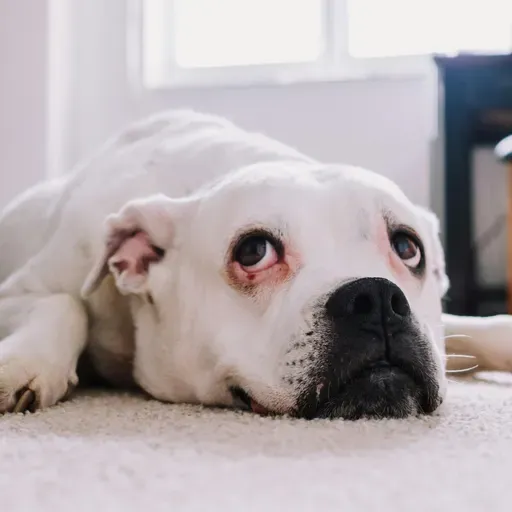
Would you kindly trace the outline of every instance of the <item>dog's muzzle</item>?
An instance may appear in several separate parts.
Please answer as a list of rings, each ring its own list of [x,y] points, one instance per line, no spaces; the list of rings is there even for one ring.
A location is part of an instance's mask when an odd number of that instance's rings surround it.
[[[412,414],[433,412],[441,402],[436,374],[436,366],[430,345],[414,318],[407,300],[400,288],[388,280],[380,278],[362,278],[351,282],[335,290],[326,302],[322,322],[327,326],[328,340],[318,363],[308,379],[308,387],[299,400],[298,416],[306,418],[317,417],[355,419],[363,417],[404,417]]]

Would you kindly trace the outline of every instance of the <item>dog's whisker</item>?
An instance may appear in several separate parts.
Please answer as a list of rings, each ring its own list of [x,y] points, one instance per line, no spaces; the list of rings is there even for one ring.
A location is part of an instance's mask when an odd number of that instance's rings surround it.
[[[474,366],[463,369],[455,370],[446,370],[446,373],[451,374],[456,374],[469,372],[474,370],[478,368],[480,366],[478,365],[474,365]]]
[[[446,354],[444,357],[447,359],[477,359],[476,356],[460,354]]]
[[[472,337],[468,335],[462,334],[452,334],[444,337],[445,340],[449,339],[460,338],[465,338],[472,339]]]

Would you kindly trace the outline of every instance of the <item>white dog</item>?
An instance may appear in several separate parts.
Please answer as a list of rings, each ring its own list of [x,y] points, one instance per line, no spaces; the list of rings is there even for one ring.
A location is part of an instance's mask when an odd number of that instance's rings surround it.
[[[319,417],[403,416],[434,411],[444,397],[446,361],[441,299],[448,287],[435,216],[411,204],[399,189],[387,179],[358,168],[322,164],[261,135],[248,133],[221,118],[189,112],[170,112],[133,125],[101,149],[95,157],[59,180],[40,184],[13,201],[2,214],[0,226],[0,412],[48,407],[62,399],[77,382],[78,359],[85,353],[99,375],[116,386],[136,384],[159,400],[225,406],[243,406],[260,413],[279,413],[308,418]],[[449,339],[451,353],[472,355],[474,360],[452,359],[487,370],[512,371],[512,323],[507,315],[484,320],[448,317],[443,317],[450,333],[468,335]]]

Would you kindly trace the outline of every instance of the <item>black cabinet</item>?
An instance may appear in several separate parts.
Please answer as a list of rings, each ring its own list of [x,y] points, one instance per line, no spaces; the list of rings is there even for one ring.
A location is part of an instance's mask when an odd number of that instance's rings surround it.
[[[493,146],[512,131],[512,54],[506,55],[461,55],[453,57],[434,56],[439,72],[439,78],[442,124],[444,161],[445,241],[447,272],[451,282],[451,288],[445,310],[453,314],[470,315],[480,314],[483,302],[506,300],[505,284],[502,288],[484,288],[477,286],[473,228],[473,201],[471,155],[475,146]]]

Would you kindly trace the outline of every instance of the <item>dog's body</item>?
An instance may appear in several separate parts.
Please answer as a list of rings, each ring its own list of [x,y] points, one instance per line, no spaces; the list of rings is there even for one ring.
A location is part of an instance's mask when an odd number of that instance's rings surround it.
[[[410,205],[398,189],[384,179],[357,168],[325,166],[261,135],[248,133],[219,118],[188,112],[166,113],[134,125],[103,147],[95,157],[62,179],[36,186],[5,208],[0,224],[0,412],[12,409],[21,389],[33,389],[39,407],[53,405],[76,383],[77,360],[86,349],[98,373],[117,386],[135,382],[158,399],[232,406],[240,395],[254,410],[314,416],[402,415],[436,409],[444,394],[445,351],[439,302],[447,286],[442,255],[432,215]],[[482,369],[512,371],[512,324],[509,318],[469,319],[445,316],[449,334],[466,334],[472,337],[448,338],[451,352],[473,355]],[[370,334],[386,340],[381,349],[366,339]],[[252,243],[237,250],[250,225]],[[242,266],[233,254],[239,255],[255,265]],[[336,380],[338,397],[333,401],[331,387]],[[387,316],[377,328],[376,317]],[[400,229],[407,216],[407,233]],[[364,338],[364,351],[355,341]]]

